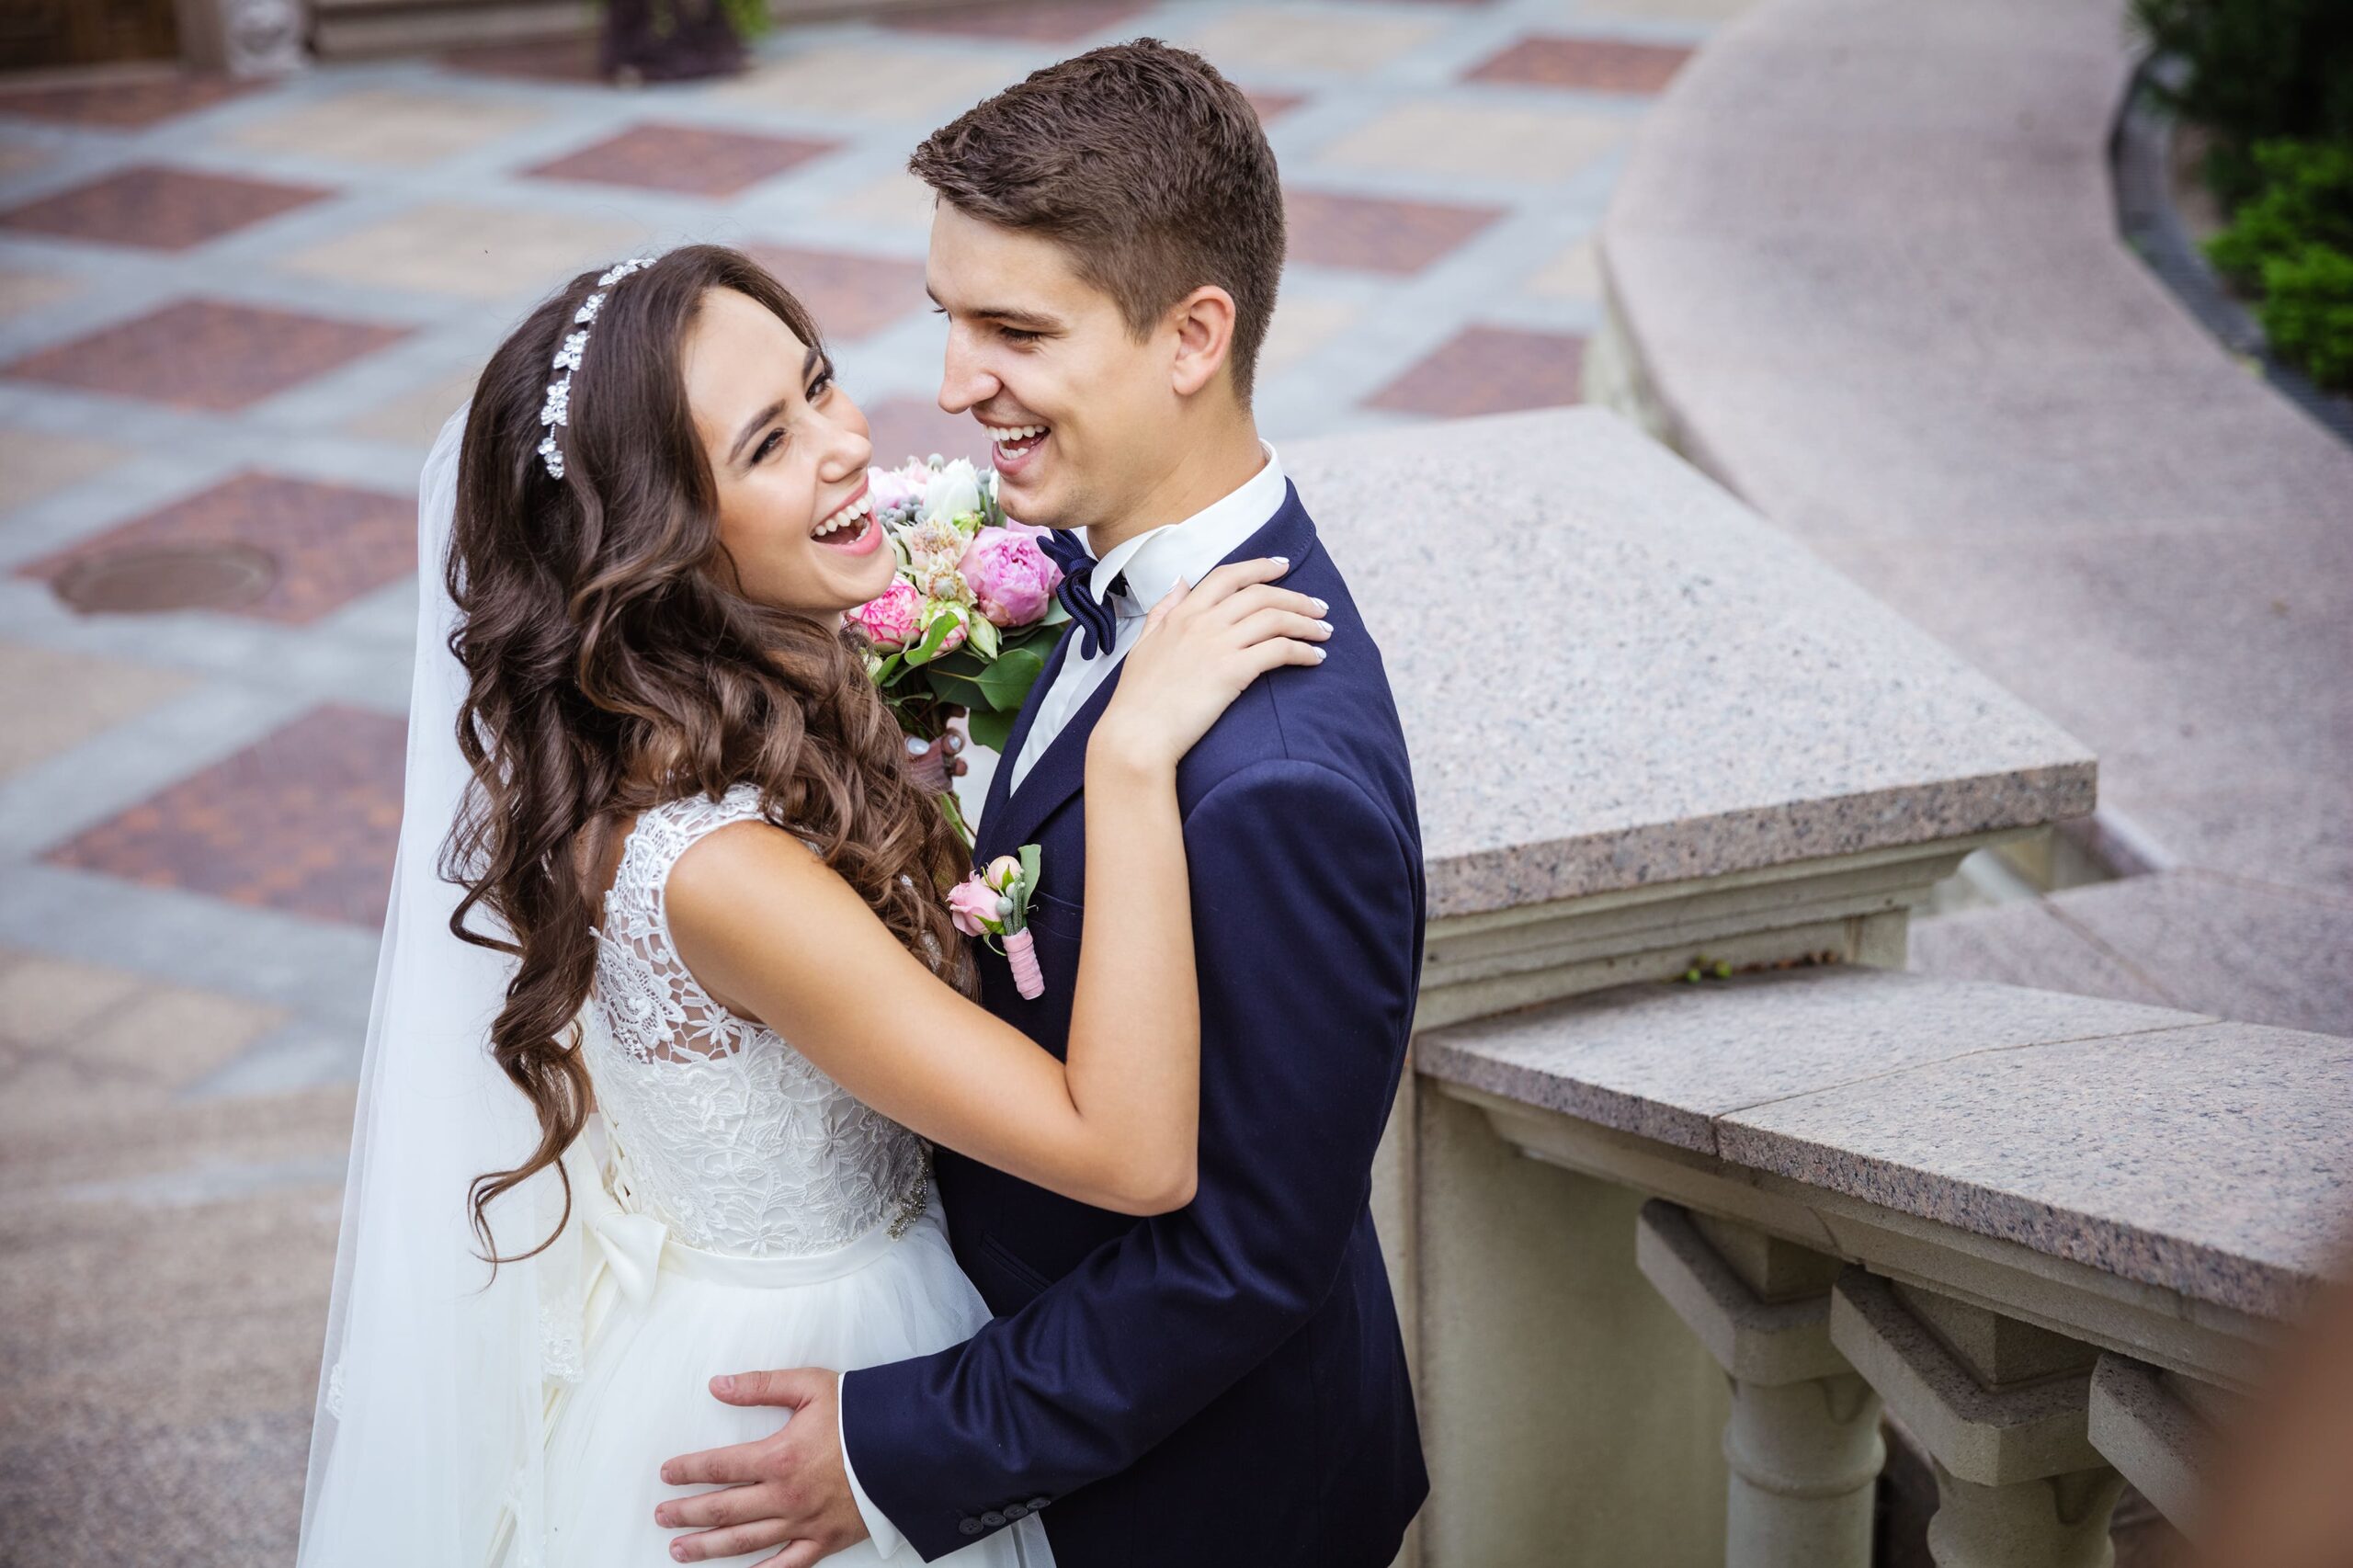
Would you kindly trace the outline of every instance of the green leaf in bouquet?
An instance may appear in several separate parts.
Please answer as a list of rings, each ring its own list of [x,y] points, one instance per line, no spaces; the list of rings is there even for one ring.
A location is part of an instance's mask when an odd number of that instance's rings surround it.
[[[967,720],[971,740],[974,744],[1003,753],[1008,745],[1017,713],[1011,710],[999,710],[975,706],[970,710]]]
[[[984,670],[977,682],[990,707],[1001,710],[1017,710],[1044,669],[1044,661],[1033,651],[1026,648],[1006,651]]]
[[[881,661],[874,672],[873,680],[878,687],[888,687],[904,669],[904,651],[894,651]]]
[[[1057,597],[1050,600],[1045,615],[1037,625],[1041,628],[1051,629],[1067,623],[1072,619]]]
[[[988,703],[977,676],[936,664],[926,667],[925,672],[929,688],[941,702],[962,708],[986,707]]]
[[[928,665],[941,655],[942,646],[961,622],[953,614],[942,614],[931,623],[920,643],[905,652],[903,656],[906,665],[913,666]]]

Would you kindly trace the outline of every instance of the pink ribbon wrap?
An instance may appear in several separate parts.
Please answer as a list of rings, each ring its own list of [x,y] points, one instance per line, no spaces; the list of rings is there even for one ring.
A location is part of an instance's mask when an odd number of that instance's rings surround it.
[[[1026,928],[1006,933],[1005,937],[1006,953],[1019,994],[1026,999],[1035,1000],[1043,994],[1042,973],[1036,955],[1030,932]]]

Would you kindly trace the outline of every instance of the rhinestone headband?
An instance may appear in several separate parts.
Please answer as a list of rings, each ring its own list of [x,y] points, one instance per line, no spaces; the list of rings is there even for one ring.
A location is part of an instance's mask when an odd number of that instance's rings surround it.
[[[547,432],[536,449],[551,478],[562,480],[565,472],[564,457],[556,438],[556,426],[568,426],[569,400],[572,380],[581,364],[589,332],[611,287],[621,279],[654,264],[654,256],[627,259],[609,269],[597,279],[597,290],[585,298],[573,318],[576,329],[567,335],[552,360],[552,368],[562,374],[548,384],[540,421]]]

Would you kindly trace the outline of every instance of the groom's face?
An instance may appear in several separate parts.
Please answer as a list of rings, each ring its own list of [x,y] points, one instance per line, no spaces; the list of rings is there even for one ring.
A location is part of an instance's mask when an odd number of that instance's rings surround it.
[[[1137,340],[1114,298],[1080,277],[1059,242],[975,220],[942,200],[934,218],[927,270],[928,292],[950,324],[938,405],[950,414],[970,413],[988,430],[1004,506],[1012,517],[1039,526],[1076,529],[1117,518],[1158,481],[1176,459],[1166,437],[1179,399],[1171,382],[1176,344],[1174,328]]]

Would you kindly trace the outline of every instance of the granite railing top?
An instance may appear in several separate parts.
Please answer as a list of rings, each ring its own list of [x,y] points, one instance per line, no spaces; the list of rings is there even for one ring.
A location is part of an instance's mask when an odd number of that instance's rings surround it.
[[[1390,670],[1414,761],[1434,916],[1464,915],[2066,818],[2092,809],[2096,766],[2086,748],[1664,449],[1606,412],[1574,408],[1298,443],[1284,458],[1350,583]]]
[[[1704,983],[1633,985],[1420,1035],[1415,1058],[1422,1074],[1981,1234],[2264,1318],[2285,1318],[2316,1280],[2344,1265],[2345,1222],[2353,1213],[2353,1040],[2094,998],[1857,967],[1835,967]]]

